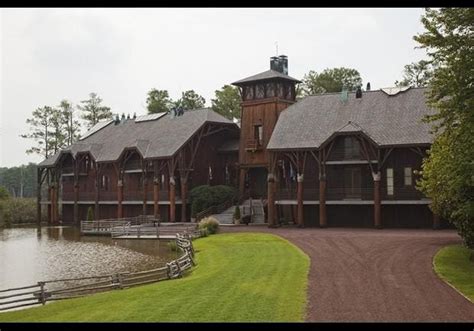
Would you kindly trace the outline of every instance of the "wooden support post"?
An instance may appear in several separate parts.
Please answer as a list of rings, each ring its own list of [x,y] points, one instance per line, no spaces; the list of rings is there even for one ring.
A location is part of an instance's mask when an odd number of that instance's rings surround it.
[[[304,175],[302,174],[297,174],[297,203],[298,207],[297,212],[297,221],[298,227],[303,227],[304,225],[304,219],[303,208],[304,210],[303,201],[303,185]]]
[[[117,218],[123,218],[123,210],[122,206],[123,196],[123,182],[121,179],[118,181],[117,190],[118,194],[117,199],[118,203],[117,212]]]
[[[268,199],[267,203],[268,227],[272,228],[276,227],[275,222],[275,201],[274,196],[275,192],[274,188],[275,184],[275,179],[273,174],[269,172],[267,179],[268,184],[267,191],[267,199]]]
[[[144,178],[143,179],[143,206],[142,213],[143,215],[147,215],[147,194],[148,182],[146,177]]]
[[[94,220],[99,220],[100,218],[99,204],[100,196],[100,176],[99,167],[96,163],[95,186],[95,196],[94,215]]]
[[[39,168],[37,168],[37,225],[40,226],[41,226],[41,194],[42,174],[42,170]]]
[[[321,175],[320,177],[319,184],[319,223],[321,228],[323,228],[327,227],[327,223],[326,204],[326,179],[325,175]]]
[[[170,200],[169,221],[171,222],[175,222],[175,207],[176,209],[175,200],[176,198],[175,193],[176,195],[175,189],[175,185],[176,185],[175,181],[174,176],[170,176],[169,179],[169,202]]]
[[[76,181],[74,184],[74,197],[73,216],[73,220],[75,224],[78,224],[79,222],[78,208],[79,192],[79,185]]]
[[[187,179],[185,176],[181,176],[180,180],[181,184],[181,199],[182,203],[181,208],[181,222],[186,222],[186,212],[187,202],[186,204],[187,196]]]
[[[155,177],[154,180],[154,195],[153,193],[154,201],[154,218],[156,219],[160,219],[159,208],[159,196],[160,186],[159,177]]]
[[[245,191],[245,183],[246,169],[242,168],[240,168],[239,173],[239,194],[240,198],[243,198]]]
[[[439,215],[434,213],[433,214],[433,229],[436,230],[441,228],[441,224]]]
[[[381,199],[380,184],[381,176],[380,172],[376,172],[378,173],[373,173],[374,187],[374,226],[379,229],[382,228],[381,215]]]
[[[52,224],[56,224],[57,220],[56,215],[57,215],[56,210],[57,206],[56,205],[56,190],[54,182],[51,188],[51,204],[52,220]]]
[[[49,200],[48,207],[48,213],[47,211],[48,221],[47,219],[48,224],[51,224],[52,222],[52,189],[50,185],[48,183],[48,202]]]

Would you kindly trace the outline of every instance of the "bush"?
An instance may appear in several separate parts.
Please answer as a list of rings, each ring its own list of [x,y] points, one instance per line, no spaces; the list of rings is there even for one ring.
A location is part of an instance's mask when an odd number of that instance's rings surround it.
[[[239,206],[236,206],[234,212],[233,217],[234,221],[235,221],[239,222],[241,218],[241,215]]]
[[[9,199],[0,201],[0,223],[2,223],[6,226],[9,226],[13,224],[32,223],[37,223],[37,217],[36,200],[32,198],[11,198]]]
[[[200,237],[207,237],[209,234],[207,228],[204,228],[200,229]]]
[[[191,205],[191,216],[196,218],[196,214],[212,206],[216,206],[236,197],[237,191],[234,187],[223,185],[210,186],[208,185],[203,185],[196,187],[190,191],[189,197]]]
[[[178,249],[178,245],[177,247],[176,241],[173,240],[173,241],[168,242],[168,246],[171,250],[172,251],[177,251]]]
[[[208,233],[209,234],[215,234],[218,230],[219,226],[219,222],[213,217],[206,217],[199,222],[199,229],[205,229]]]
[[[93,221],[94,219],[94,215],[92,207],[90,207],[88,208],[87,217],[87,221]]]

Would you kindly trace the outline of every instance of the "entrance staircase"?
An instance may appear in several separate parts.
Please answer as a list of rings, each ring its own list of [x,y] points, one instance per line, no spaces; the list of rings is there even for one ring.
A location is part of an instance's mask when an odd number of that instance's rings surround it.
[[[240,206],[239,204],[240,212],[242,217],[246,215],[251,215],[251,224],[265,224],[264,201],[260,199],[247,199]],[[211,215],[218,220],[220,224],[233,224],[233,217],[235,209],[235,204],[221,213]]]

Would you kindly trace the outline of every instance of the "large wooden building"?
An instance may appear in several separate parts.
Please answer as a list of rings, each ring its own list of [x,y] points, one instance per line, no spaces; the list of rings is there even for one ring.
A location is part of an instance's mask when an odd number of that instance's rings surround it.
[[[242,102],[240,126],[208,109],[191,110],[180,113],[164,113],[98,123],[77,143],[38,164],[38,186],[47,185],[47,194],[38,195],[38,210],[47,205],[50,222],[78,222],[86,218],[87,211],[91,206],[97,219],[126,217],[145,214],[154,215],[165,221],[190,221],[188,191],[195,186],[224,184],[238,187],[241,201],[248,198],[261,199],[266,207],[266,221],[270,227],[284,223],[294,223],[300,226],[437,227],[447,225],[429,210],[430,201],[415,189],[417,173],[432,141],[429,125],[421,120],[432,111],[427,107],[424,88],[398,88],[313,95],[296,101],[296,84],[301,82],[289,76],[287,56],[271,57],[269,70],[233,83],[241,92]]]

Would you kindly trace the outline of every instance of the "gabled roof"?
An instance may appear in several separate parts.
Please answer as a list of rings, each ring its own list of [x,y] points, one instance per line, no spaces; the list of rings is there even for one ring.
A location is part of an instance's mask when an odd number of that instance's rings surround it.
[[[431,125],[421,121],[427,115],[434,112],[426,106],[425,88],[411,88],[391,96],[381,90],[365,91],[360,99],[355,98],[355,93],[349,93],[346,103],[340,99],[340,93],[334,93],[308,96],[284,110],[280,115],[267,147],[272,150],[318,148],[336,132],[357,132],[362,131],[380,146],[411,145],[432,144]]]
[[[251,82],[263,80],[277,79],[283,79],[291,81],[298,83],[300,83],[300,81],[296,79],[284,74],[274,70],[269,70],[264,72],[248,77],[232,83],[232,85],[240,85]]]
[[[218,123],[232,126],[236,131],[238,129],[237,125],[221,115],[216,113],[208,108],[203,109],[187,111],[181,116],[173,117],[168,114],[155,121],[136,122],[135,120],[131,119],[117,125],[111,124],[74,144],[40,163],[39,166],[45,167],[52,166],[56,163],[59,158],[60,153],[70,153],[75,157],[78,152],[90,152],[96,162],[107,162],[116,161],[120,156],[124,149],[131,148],[136,148],[145,159],[156,158],[165,158],[173,156],[205,123]]]

